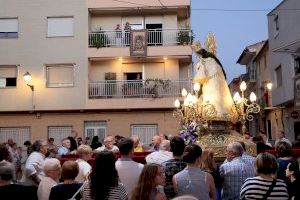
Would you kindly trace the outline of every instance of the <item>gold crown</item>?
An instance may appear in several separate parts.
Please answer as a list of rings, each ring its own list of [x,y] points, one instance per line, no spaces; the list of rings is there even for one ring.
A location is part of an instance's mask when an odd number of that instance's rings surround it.
[[[197,52],[197,51],[201,49],[201,45],[200,41],[197,41],[193,43],[192,46],[193,51]]]

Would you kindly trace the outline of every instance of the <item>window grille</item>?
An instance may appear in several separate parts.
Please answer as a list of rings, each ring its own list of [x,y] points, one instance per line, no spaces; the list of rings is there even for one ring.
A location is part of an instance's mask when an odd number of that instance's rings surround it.
[[[0,127],[0,143],[7,142],[9,138],[10,139],[13,139],[14,142],[16,142],[18,147],[19,147],[23,146],[24,142],[28,140],[30,141],[30,127]]]
[[[153,136],[157,135],[158,127],[158,125],[151,125],[142,124],[138,125],[131,125],[131,135],[135,135],[139,136],[140,140],[141,143],[145,145],[151,144]]]

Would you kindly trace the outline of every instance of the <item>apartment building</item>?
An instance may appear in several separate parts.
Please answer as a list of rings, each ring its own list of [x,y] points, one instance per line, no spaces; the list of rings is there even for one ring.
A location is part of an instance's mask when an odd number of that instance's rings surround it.
[[[83,1],[63,0],[43,1],[29,0],[25,2],[14,0],[0,0],[0,143],[12,137],[20,146],[26,140],[45,139],[53,137],[58,145],[62,138],[71,135],[71,130],[76,130],[81,137],[92,137],[96,135],[103,139],[107,134],[127,136],[136,135],[141,136],[141,141],[147,144],[151,142],[152,136],[158,133],[177,135],[179,125],[173,117],[173,101],[180,96],[181,88],[190,88],[191,62],[192,51],[189,45],[192,39],[192,34],[190,24],[190,0],[171,0],[157,1],[135,0],[118,1],[106,0],[89,0]],[[22,76],[28,72],[31,76],[31,81],[27,84]]]
[[[257,66],[255,61],[254,63],[254,60],[266,42],[264,41],[247,46],[245,48],[239,57],[237,61],[237,63],[238,63],[245,66],[246,68],[246,74],[242,77],[242,81],[245,81],[247,85],[247,88],[244,94],[246,98],[250,99],[249,98],[250,95],[252,91],[253,92],[257,95],[259,91],[257,89]],[[258,115],[254,115],[254,119],[246,124],[248,130],[251,135],[255,136],[261,128],[257,125],[259,124],[259,119]]]
[[[269,54],[269,45],[268,41],[265,41],[262,47],[253,60],[256,66],[256,87],[258,102],[261,107],[261,111],[258,117],[258,124],[259,130],[265,132],[269,140],[276,140],[276,133],[281,130],[283,130],[284,125],[281,117],[282,115],[282,107],[274,107],[272,104],[272,93],[273,85],[271,71]]]
[[[300,7],[300,2],[296,0],[284,0],[267,15],[268,19],[269,45],[271,76],[274,87],[272,91],[272,102],[273,106],[279,108],[282,112],[278,117],[278,121],[282,121],[283,126],[281,130],[285,132],[287,138],[293,141],[300,134],[299,103],[299,92],[300,85],[299,80],[300,64],[300,28],[299,23],[300,17],[300,13],[292,10]]]

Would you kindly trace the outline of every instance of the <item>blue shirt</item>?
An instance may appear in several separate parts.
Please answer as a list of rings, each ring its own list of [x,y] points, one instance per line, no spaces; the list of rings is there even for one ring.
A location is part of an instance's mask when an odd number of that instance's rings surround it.
[[[232,160],[222,164],[220,167],[220,174],[221,176],[224,180],[222,196],[222,200],[232,200],[239,199],[241,187],[246,179],[254,176],[254,170],[252,166],[248,164],[245,163],[242,159],[242,157],[237,157]]]
[[[58,151],[58,155],[60,156],[64,155],[68,155],[69,154],[69,150],[65,147],[63,147],[63,146],[59,148]]]

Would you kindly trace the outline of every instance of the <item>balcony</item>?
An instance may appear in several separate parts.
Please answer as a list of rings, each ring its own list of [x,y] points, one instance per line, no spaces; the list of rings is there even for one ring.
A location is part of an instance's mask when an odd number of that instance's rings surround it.
[[[192,84],[191,80],[172,80],[150,79],[145,80],[136,80],[130,81],[124,80],[118,81],[120,80],[98,81],[89,83],[89,99],[122,98],[149,98],[170,97],[177,97],[181,95],[181,91],[183,88],[190,89]]]
[[[189,44],[193,41],[193,35],[191,29],[148,29],[148,46],[173,46]],[[99,48],[108,47],[130,47],[130,32],[110,30],[102,30],[104,31],[92,32],[89,33],[89,47],[95,47]]]

